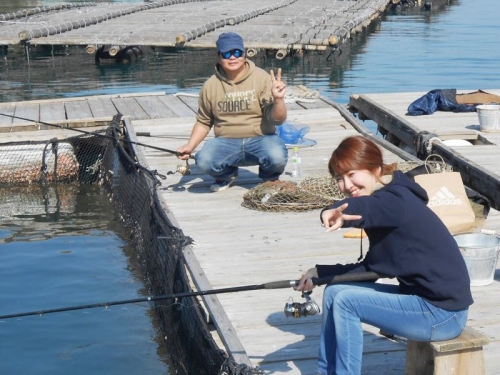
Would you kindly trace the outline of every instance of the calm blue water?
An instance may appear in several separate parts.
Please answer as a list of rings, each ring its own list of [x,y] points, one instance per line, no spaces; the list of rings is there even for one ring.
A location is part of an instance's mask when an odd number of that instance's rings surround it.
[[[343,49],[343,55],[332,60],[328,54],[280,61],[260,58],[255,63],[266,69],[282,68],[289,85],[305,85],[340,103],[348,103],[350,95],[357,93],[427,91],[439,88],[454,88],[468,90],[500,88],[499,64],[500,60],[500,12],[497,0],[435,0],[431,13],[412,10],[398,14],[389,12],[364,35],[359,36]],[[142,284],[129,270],[130,255],[126,253],[117,227],[110,230],[106,223],[113,223],[113,218],[102,219],[99,214],[88,212],[88,220],[75,226],[76,218],[70,215],[63,222],[45,223],[42,216],[22,217],[23,223],[0,224],[0,313],[78,304],[111,299],[132,298],[141,292]],[[33,373],[28,364],[40,363],[41,373],[82,373],[138,373],[159,374],[165,371],[152,323],[146,317],[147,307],[129,306],[125,308],[58,314],[0,322],[0,373]],[[147,50],[141,61],[133,64],[108,63],[96,65],[92,57],[82,49],[66,49],[44,52],[32,51],[28,62],[21,48],[10,47],[8,53],[0,56],[0,102],[141,91],[190,92],[197,93],[202,84],[212,73],[213,51],[186,51],[172,52]],[[57,1],[15,0],[1,0],[0,13],[40,5],[54,5]],[[134,365],[149,367],[150,371],[132,371]],[[2,371],[2,366],[20,367],[21,371]]]
[[[61,186],[56,191],[52,188],[43,193],[34,187],[16,189],[0,187],[0,315],[144,297],[147,293],[133,251],[126,244],[124,231],[107,198],[97,187]],[[151,318],[152,312],[148,303],[139,303],[64,312],[7,319],[0,319],[0,374],[77,375],[167,374],[166,354],[159,344],[161,335]]]

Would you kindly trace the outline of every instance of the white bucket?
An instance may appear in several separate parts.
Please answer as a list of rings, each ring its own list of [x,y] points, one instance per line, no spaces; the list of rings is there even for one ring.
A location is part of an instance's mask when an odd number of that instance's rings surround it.
[[[482,286],[491,284],[493,281],[500,249],[500,239],[495,235],[479,233],[471,233],[454,236],[462,254],[466,264],[471,282],[471,286]]]
[[[479,118],[480,130],[484,132],[500,132],[500,105],[495,105],[492,104],[488,105],[480,105],[476,106],[477,113]]]

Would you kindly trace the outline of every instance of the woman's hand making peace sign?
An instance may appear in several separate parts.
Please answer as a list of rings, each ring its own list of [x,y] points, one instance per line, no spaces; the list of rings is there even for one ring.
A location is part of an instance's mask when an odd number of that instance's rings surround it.
[[[321,220],[326,230],[326,232],[330,232],[341,228],[345,220],[358,220],[363,217],[359,215],[353,215],[343,214],[343,211],[348,207],[348,203],[346,203],[334,209],[324,210],[321,215]]]

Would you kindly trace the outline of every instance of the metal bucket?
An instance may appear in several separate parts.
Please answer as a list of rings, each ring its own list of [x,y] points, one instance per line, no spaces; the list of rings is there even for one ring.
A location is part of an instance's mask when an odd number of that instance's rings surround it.
[[[484,132],[500,132],[500,105],[496,105],[490,104],[492,105],[480,105],[476,106],[476,108],[478,115],[480,127],[480,130]]]
[[[454,236],[462,254],[466,264],[471,282],[471,286],[482,286],[491,284],[493,281],[500,249],[500,239],[495,235],[480,233],[473,233]]]

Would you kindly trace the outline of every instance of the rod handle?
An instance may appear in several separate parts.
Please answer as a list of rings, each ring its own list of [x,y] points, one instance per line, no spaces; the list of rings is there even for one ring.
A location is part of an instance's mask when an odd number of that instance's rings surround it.
[[[327,276],[319,278],[312,278],[313,285],[318,285],[316,286],[334,283],[356,282],[367,281],[374,281],[381,277],[380,275],[371,271],[367,271],[369,272],[349,273],[340,275],[332,276]]]
[[[297,285],[298,284],[298,280],[282,280],[280,281],[269,282],[264,284],[263,283],[264,289],[282,289],[292,287]]]
[[[319,278],[312,278],[313,285],[317,285],[318,286],[333,283],[353,282],[370,281],[374,281],[381,277],[380,275],[374,272],[368,271],[370,272],[349,273],[341,275],[331,276],[327,276]],[[280,289],[292,287],[299,285],[299,280],[283,280],[279,281],[269,282],[262,285],[264,289]]]

